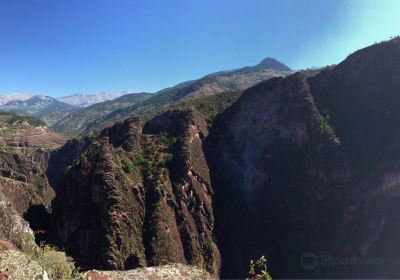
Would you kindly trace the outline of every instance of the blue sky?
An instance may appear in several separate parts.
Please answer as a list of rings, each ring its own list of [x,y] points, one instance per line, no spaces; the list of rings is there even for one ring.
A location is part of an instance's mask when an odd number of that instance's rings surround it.
[[[400,0],[208,0],[11,0],[0,0],[0,94],[15,92],[44,94],[54,96],[61,96],[76,93],[114,92],[125,91],[154,91],[216,71],[256,64],[265,57],[275,57],[295,69],[338,63],[353,51],[389,37],[400,34]]]

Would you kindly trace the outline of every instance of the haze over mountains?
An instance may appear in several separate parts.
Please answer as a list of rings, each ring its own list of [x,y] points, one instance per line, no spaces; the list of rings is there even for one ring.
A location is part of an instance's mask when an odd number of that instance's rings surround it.
[[[80,107],[85,107],[98,103],[114,99],[128,93],[129,92],[121,93],[111,93],[101,92],[103,93],[91,94],[81,94],[79,93],[68,96],[57,98],[58,100],[68,104]]]
[[[1,106],[11,101],[21,100],[20,101],[26,100],[32,97],[32,95],[30,95],[19,93],[10,93],[12,94],[8,94],[0,95],[0,106]]]
[[[103,93],[91,94],[83,94],[77,93],[69,96],[65,96],[57,98],[53,98],[64,103],[75,106],[80,107],[85,107],[89,106],[93,104],[115,99],[115,98],[119,97],[128,93],[128,92],[113,93],[101,92]],[[4,94],[0,95],[0,106],[5,104],[11,101],[23,101],[31,98],[34,96],[43,96],[39,94],[37,94],[10,93],[12,94]]]

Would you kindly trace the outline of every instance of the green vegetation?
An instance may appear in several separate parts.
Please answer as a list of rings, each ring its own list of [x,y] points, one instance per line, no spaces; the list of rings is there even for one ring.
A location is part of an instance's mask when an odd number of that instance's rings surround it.
[[[234,91],[232,92],[225,92],[203,97],[181,102],[166,107],[167,110],[172,109],[183,109],[192,108],[200,112],[204,115],[207,122],[210,127],[216,115],[224,110],[235,102],[240,96],[242,92],[240,91]]]
[[[46,186],[47,184],[47,179],[43,176],[36,176],[34,180],[34,184],[39,187],[42,186]]]
[[[177,142],[177,139],[173,137],[167,137],[165,134],[161,133],[157,135],[142,135],[141,144],[142,142],[142,152],[136,155],[134,161],[134,165],[138,166],[142,172],[143,176],[146,177],[153,175],[168,175],[168,171],[167,167],[169,163],[173,160],[173,155],[171,151],[172,146]]]
[[[272,278],[269,274],[267,268],[267,260],[264,255],[254,262],[252,259],[250,263],[249,276],[248,280],[272,280]]]
[[[320,128],[321,132],[327,133],[328,132],[332,131],[332,130],[329,124],[330,118],[330,117],[329,113],[327,109],[324,109],[321,114]]]
[[[173,155],[168,153],[168,154],[165,155],[165,162],[167,163],[172,161],[173,159]]]
[[[79,110],[74,111],[68,116],[67,116],[50,127],[55,130],[55,131],[70,135],[77,135],[83,132],[91,130],[93,128],[98,128],[103,126],[99,125],[103,122],[103,118],[109,114],[115,111],[121,110],[124,108],[132,106],[143,101],[152,96],[152,94],[148,93],[134,93],[122,96],[111,101],[107,101],[95,104]]]
[[[8,112],[0,111],[0,121],[2,121],[6,124],[9,125],[13,125],[17,123],[27,122],[28,123],[31,125],[36,127],[41,126],[46,126],[46,123],[34,117],[26,116],[21,116],[17,114]]]
[[[54,247],[48,245],[42,244],[40,247],[38,252],[34,255],[34,259],[48,272],[53,279],[67,280],[72,279],[79,279],[79,273],[72,259]]]
[[[80,279],[78,271],[71,257],[69,257],[63,252],[52,246],[43,243],[38,248],[35,244],[33,235],[24,234],[21,238],[22,242],[21,250],[25,254],[44,268],[50,275],[52,279],[69,280],[76,279]]]
[[[133,163],[127,158],[125,158],[127,157],[123,158],[121,162],[122,162],[123,167],[122,167],[124,171],[125,172],[129,174],[132,174],[133,173],[135,168],[134,167]]]

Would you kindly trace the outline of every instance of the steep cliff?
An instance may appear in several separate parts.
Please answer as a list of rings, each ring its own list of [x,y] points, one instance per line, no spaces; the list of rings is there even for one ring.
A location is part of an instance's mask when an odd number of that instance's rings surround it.
[[[216,231],[222,258],[222,277],[244,277],[248,260],[266,254],[271,261],[269,267],[273,276],[286,278],[301,277],[392,277],[400,274],[398,269],[399,259],[397,241],[399,221],[394,213],[398,212],[398,161],[399,137],[397,125],[400,119],[397,107],[400,106],[400,41],[397,39],[367,48],[353,54],[340,64],[322,71],[297,73],[288,77],[269,80],[245,91],[236,103],[218,116],[206,142],[207,158],[210,166],[212,182],[215,193]]]
[[[140,121],[136,119],[131,119],[105,130],[89,144],[81,150],[75,160],[68,168],[58,189],[56,198],[53,203],[53,207],[56,218],[54,230],[54,240],[56,244],[66,248],[67,252],[76,258],[77,262],[84,267],[125,268],[130,261],[145,265],[144,249],[142,245],[142,223],[144,215],[143,187],[139,184],[140,180],[132,174],[127,174],[123,169],[123,160],[140,148],[139,139],[141,131]],[[76,140],[74,140],[55,153],[56,157],[62,152],[70,153],[75,146]],[[59,168],[66,167],[62,161]]]
[[[142,130],[142,125],[139,119],[133,118],[105,129],[98,134],[82,140],[72,140],[59,150],[55,152],[50,160],[53,170],[65,169],[57,174],[64,176],[62,180],[49,180],[57,185],[57,196],[53,204],[55,221],[51,233],[52,240],[75,258],[80,266],[90,268],[127,269],[151,265],[160,265],[175,262],[193,264],[202,267],[215,274],[219,271],[220,259],[218,250],[213,240],[213,212],[211,202],[212,189],[209,180],[208,169],[202,150],[202,141],[207,134],[207,124],[199,114],[192,111],[173,111],[164,114],[147,123]],[[75,153],[79,155],[74,159],[69,156],[56,167],[57,159]]]
[[[43,239],[41,230],[44,224],[49,224],[49,215],[48,211],[55,194],[48,182],[45,172],[51,151],[61,145],[67,140],[65,136],[55,133],[46,127],[44,123],[32,117],[25,117],[10,113],[0,112],[0,279],[47,279],[51,277],[55,279],[65,279],[59,276],[71,276],[74,269],[72,261],[61,252],[58,252],[46,247],[46,251],[40,248],[35,241],[35,237],[39,240]]]
[[[40,121],[31,117],[22,117],[12,113],[0,112],[0,191],[7,197],[14,208],[21,214],[25,213],[32,205],[39,205],[50,206],[51,201],[54,197],[54,192],[49,185],[45,172],[47,165],[51,150],[55,149],[66,141],[67,137],[53,132]]]

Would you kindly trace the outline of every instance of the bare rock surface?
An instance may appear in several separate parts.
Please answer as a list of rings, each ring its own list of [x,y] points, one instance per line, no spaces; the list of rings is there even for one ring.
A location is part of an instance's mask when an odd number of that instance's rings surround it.
[[[169,280],[208,280],[215,279],[210,274],[203,270],[197,267],[180,264],[170,264],[161,266],[144,268],[140,268],[132,270],[124,271],[96,271],[96,270],[87,272],[84,277],[85,280],[126,280],[130,279],[145,280],[154,280],[158,279]]]

